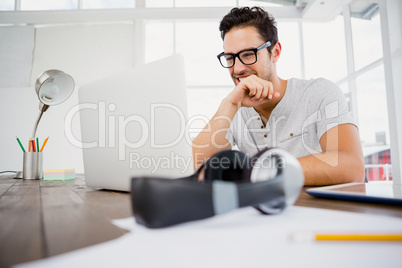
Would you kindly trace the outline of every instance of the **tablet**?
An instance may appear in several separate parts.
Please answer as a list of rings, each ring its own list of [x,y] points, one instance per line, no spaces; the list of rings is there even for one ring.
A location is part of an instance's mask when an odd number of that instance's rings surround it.
[[[306,193],[315,197],[336,199],[358,201],[380,203],[395,204],[402,205],[402,185],[395,185],[390,181],[382,182],[354,183],[350,183],[321,187],[310,188],[305,190]]]

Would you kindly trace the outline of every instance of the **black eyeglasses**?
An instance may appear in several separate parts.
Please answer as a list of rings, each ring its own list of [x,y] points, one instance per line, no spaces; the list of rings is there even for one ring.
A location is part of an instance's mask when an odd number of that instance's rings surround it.
[[[236,57],[238,57],[241,62],[246,65],[251,65],[257,62],[257,52],[262,49],[270,46],[271,42],[269,41],[256,48],[249,49],[243,50],[235,54],[233,53],[225,53],[223,52],[217,55],[217,57],[224,68],[230,68],[234,66]]]

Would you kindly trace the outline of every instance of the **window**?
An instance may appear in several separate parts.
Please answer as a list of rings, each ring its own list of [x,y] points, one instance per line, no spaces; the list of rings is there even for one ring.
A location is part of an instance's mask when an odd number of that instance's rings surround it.
[[[191,120],[191,129],[200,131],[214,114],[219,106],[221,101],[233,88],[233,83],[229,75],[228,70],[221,67],[216,55],[223,51],[223,45],[218,28],[220,23],[216,20],[191,22],[179,21],[176,24],[176,51],[184,56],[185,61],[188,92],[188,98],[189,116]],[[192,137],[199,133],[190,133]]]
[[[275,4],[267,2],[255,0],[256,1],[248,0],[218,0],[220,1],[212,0],[206,0],[202,1],[192,0],[146,0],[146,7],[204,7],[224,7],[247,6],[264,6],[262,7],[271,6],[283,6],[279,4]]]
[[[146,0],[146,7],[151,7],[155,8],[162,7],[174,7],[174,0]]]
[[[263,6],[261,7],[268,6],[283,6],[279,4],[268,3],[270,2],[267,1],[262,1],[254,0],[256,1],[248,0],[239,0],[239,6]],[[273,2],[275,2],[274,0]]]
[[[78,7],[78,0],[39,0],[35,1],[27,0],[21,0],[21,10],[64,10],[77,9]]]
[[[146,21],[145,26],[145,61],[146,63],[160,59],[168,56],[173,54],[175,50],[174,45],[174,22],[150,21]]]
[[[282,52],[279,60],[277,64],[277,70],[278,76],[284,79],[288,79],[294,77],[298,78],[302,78],[301,71],[300,42],[299,35],[298,24],[294,22],[284,22],[278,21],[277,28],[278,26],[278,39],[281,44],[282,48]]]
[[[353,18],[351,19],[353,38],[354,54],[355,58],[355,69],[358,70],[383,57],[382,52],[382,42],[380,24],[380,16],[378,15],[370,20],[357,19]]]
[[[363,145],[384,145],[377,143],[382,143],[378,137],[380,133],[386,133],[385,139],[387,139],[385,143],[389,143],[389,133],[387,105],[385,86],[384,70],[382,65],[356,78],[357,88],[357,93],[359,116],[359,126],[361,139]]]
[[[351,18],[354,62],[358,76],[351,79],[356,79],[359,127],[359,131],[363,147],[364,156],[366,167],[366,180],[392,180],[391,167],[391,161],[389,141],[389,130],[387,100],[385,84],[384,69],[382,62],[382,42],[380,24],[380,16],[376,15],[369,20]]]
[[[105,9],[112,8],[110,9],[117,8],[134,8],[135,6],[135,0],[116,0],[112,1],[106,0],[82,0],[82,8],[85,9]]]
[[[220,23],[216,21],[204,21],[200,22],[184,21],[178,21],[176,24],[176,52],[181,53],[185,58],[187,85],[191,86],[222,85],[232,85],[232,82],[228,74],[228,70],[222,68],[216,56],[218,54],[223,51],[223,45],[218,28]]]
[[[10,11],[14,10],[15,4],[15,0],[2,0],[0,3],[0,11]]]
[[[346,52],[345,43],[345,37],[343,23],[343,16],[338,16],[335,20],[323,23],[312,23],[314,22],[303,23],[303,27],[305,59],[305,71],[307,79],[314,78],[323,77],[332,81],[335,82],[347,76]]]
[[[236,5],[236,1],[234,0],[218,0],[220,1],[212,0],[205,0],[201,1],[197,0],[174,0],[175,6],[176,7],[215,7],[230,6],[234,6]]]
[[[21,10],[73,10],[79,8],[79,0],[39,0],[35,1],[27,0],[21,0]],[[117,0],[113,1],[105,0],[81,0],[83,10],[84,9],[102,9],[125,8],[135,8],[135,0]],[[11,2],[12,2],[12,11],[14,8],[14,0],[5,0]],[[0,6],[4,4],[0,4]]]
[[[229,93],[233,86],[227,70],[221,67],[216,57],[223,49],[222,42],[218,28],[218,21],[209,21],[200,22],[184,21],[146,21],[145,61],[150,62],[170,55],[174,53],[179,53],[183,55],[186,69],[186,82],[188,89],[188,99],[189,117],[193,119],[191,127],[201,130],[217,110],[221,100]]]

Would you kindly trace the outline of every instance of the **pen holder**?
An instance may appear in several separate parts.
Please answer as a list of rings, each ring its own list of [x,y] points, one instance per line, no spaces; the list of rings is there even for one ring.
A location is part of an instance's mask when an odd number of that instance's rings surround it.
[[[43,179],[43,153],[41,152],[24,152],[23,161],[23,179]]]

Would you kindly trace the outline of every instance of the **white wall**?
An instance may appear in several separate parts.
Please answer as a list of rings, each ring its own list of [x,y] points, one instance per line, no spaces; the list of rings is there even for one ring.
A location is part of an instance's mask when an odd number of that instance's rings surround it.
[[[30,79],[32,59],[34,46],[34,26],[6,26],[0,28],[0,87],[17,86],[23,86],[28,85]]]
[[[37,28],[35,35],[35,43],[33,67],[32,71],[31,84],[33,84],[36,78],[45,70],[54,68],[59,69],[73,76],[77,84],[81,84],[96,80],[116,73],[125,68],[133,66],[134,58],[134,34],[135,32],[133,24],[102,24],[88,25],[82,25],[50,26]]]
[[[70,108],[78,104],[77,89],[80,85],[117,73],[134,66],[135,35],[134,24],[111,24],[42,26],[35,29],[35,38],[32,67],[31,84],[24,87],[0,87],[0,121],[1,125],[0,138],[1,153],[0,158],[0,171],[9,170],[21,170],[23,154],[16,140],[17,135],[27,150],[28,140],[32,133],[34,123],[39,113],[39,102],[33,86],[38,75],[47,69],[59,69],[71,75],[76,80],[76,89],[70,99],[60,105],[51,107],[44,114],[38,128],[37,134],[41,144],[46,137],[50,137],[44,151],[44,169],[75,168],[77,173],[83,173],[82,151],[70,143],[65,134],[65,117]],[[78,114],[71,121],[72,131],[75,137],[80,140],[80,130]],[[19,55],[11,55],[17,59]],[[19,76],[16,72],[12,75]]]
[[[1,133],[1,144],[2,150],[0,164],[0,170],[22,170],[22,164],[23,154],[16,140],[16,136],[18,136],[26,150],[28,149],[28,141],[31,135],[35,121],[39,113],[39,101],[33,88],[31,87],[25,87],[23,88],[2,88],[0,102],[1,124],[2,128]],[[65,136],[64,125],[65,115],[70,108],[78,103],[77,92],[73,92],[75,93],[65,102],[57,106],[51,107],[44,114],[37,130],[37,136],[41,145],[47,136],[49,139],[44,150],[44,169],[75,168],[77,172],[83,172],[82,154],[80,149],[72,146]],[[79,119],[77,116],[72,123],[75,135],[80,136]]]

